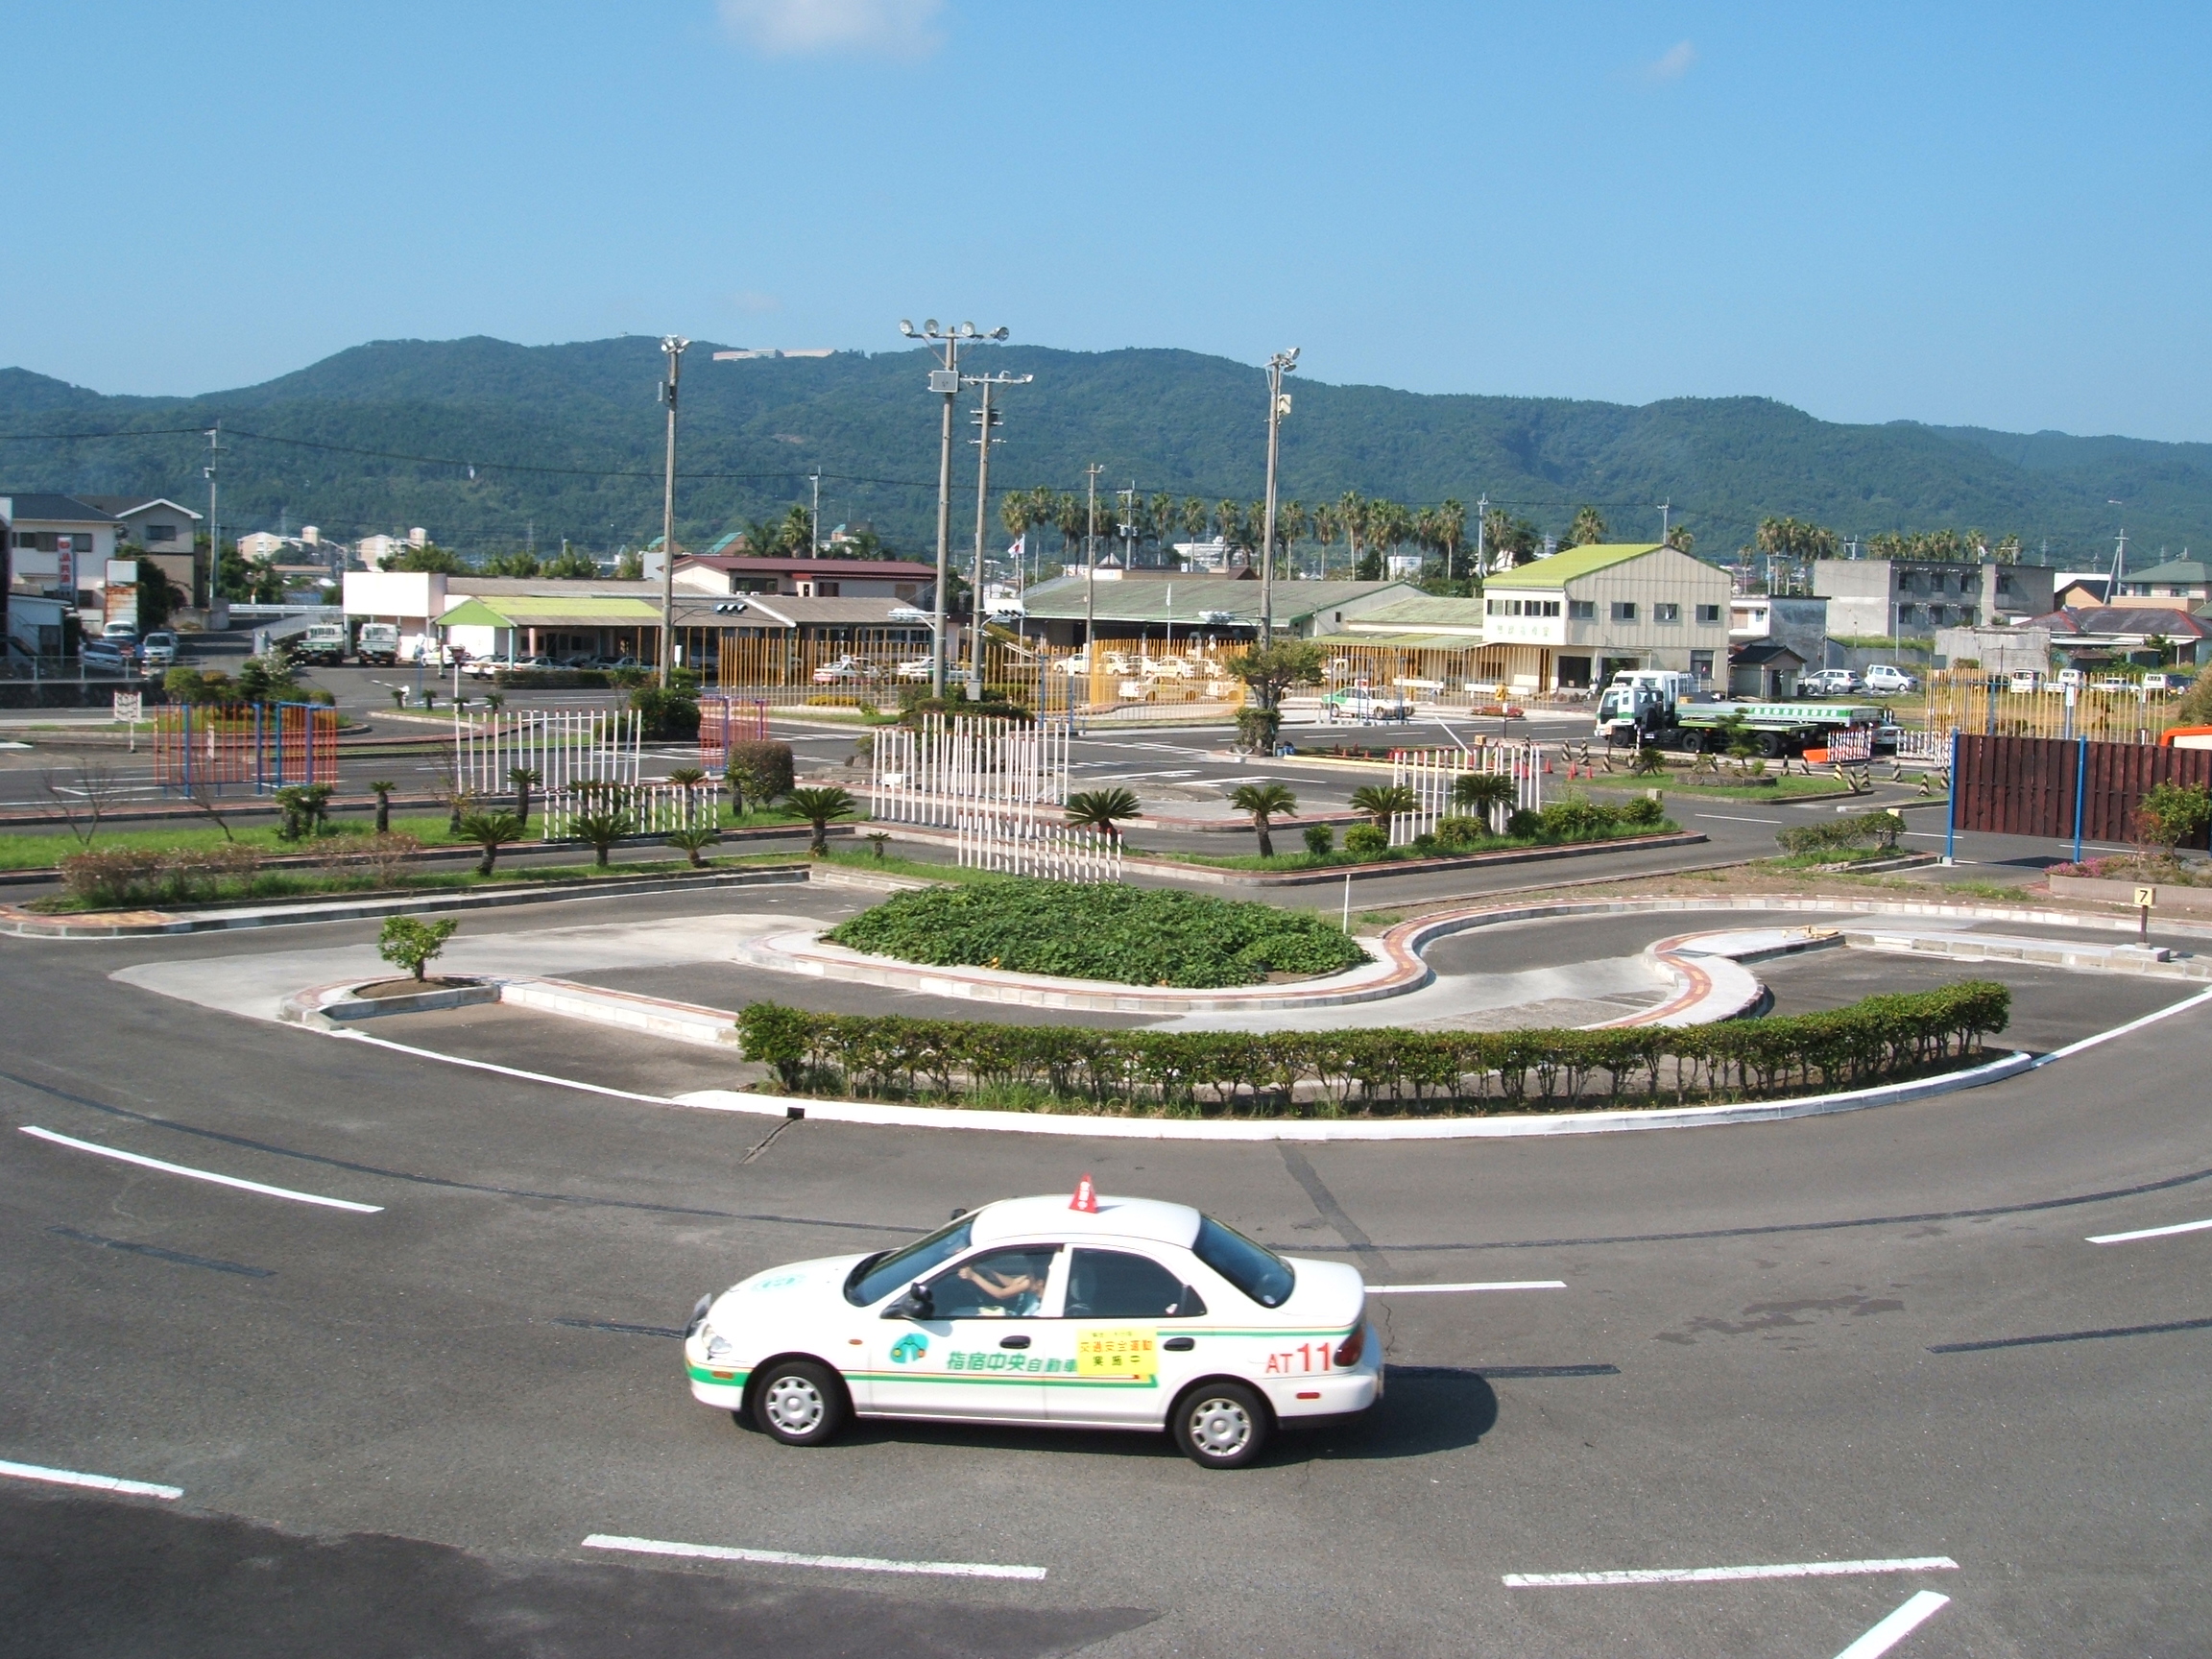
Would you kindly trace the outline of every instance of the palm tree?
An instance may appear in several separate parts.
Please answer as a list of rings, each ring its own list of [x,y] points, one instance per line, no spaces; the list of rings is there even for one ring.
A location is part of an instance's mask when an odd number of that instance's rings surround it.
[[[1568,539],[1569,546],[1581,546],[1605,542],[1609,532],[1605,520],[1596,506],[1586,504],[1575,511],[1571,524]]]
[[[1410,786],[1371,784],[1361,786],[1351,793],[1350,804],[1353,808],[1367,815],[1377,828],[1387,830],[1393,817],[1413,812],[1417,806],[1417,797]]]
[[[671,768],[664,781],[684,789],[683,824],[687,827],[699,818],[697,791],[706,782],[707,774],[703,768],[692,765]]]
[[[1249,542],[1244,511],[1237,501],[1222,498],[1216,505],[1214,512],[1217,533],[1227,549],[1247,546]]]
[[[827,831],[830,821],[850,816],[856,808],[856,802],[850,792],[841,787],[833,786],[811,786],[794,790],[786,798],[786,806],[810,825],[812,832],[808,852],[811,857],[825,857],[828,852]]]
[[[1368,504],[1357,491],[1347,491],[1340,496],[1336,506],[1336,522],[1347,542],[1350,556],[1350,573],[1357,574],[1368,522]]]
[[[1294,793],[1285,784],[1278,782],[1248,782],[1238,786],[1231,794],[1229,803],[1251,817],[1258,839],[1260,857],[1266,859],[1274,856],[1270,834],[1272,818],[1295,812],[1297,805]]]
[[[594,848],[594,866],[602,868],[609,866],[611,849],[616,843],[633,832],[634,822],[626,809],[611,800],[595,801],[572,820],[573,835]]]
[[[475,842],[482,850],[482,856],[476,874],[487,878],[493,875],[498,850],[501,846],[520,839],[523,832],[523,822],[512,812],[472,812],[463,819],[462,833],[467,839]]]
[[[1066,821],[1070,827],[1086,828],[1104,834],[1118,842],[1120,837],[1118,821],[1136,817],[1142,812],[1141,805],[1135,794],[1124,786],[1106,789],[1079,792],[1070,796],[1066,804]]]
[[[1502,808],[1510,808],[1517,799],[1518,789],[1514,780],[1501,774],[1464,773],[1455,781],[1452,791],[1452,801],[1455,807],[1476,814],[1493,827],[1496,812]]]
[[[1194,539],[1201,538],[1205,535],[1209,521],[1209,510],[1200,498],[1193,495],[1185,498],[1180,507],[1180,527],[1186,535]]]
[[[1465,539],[1467,516],[1465,506],[1455,499],[1448,498],[1433,510],[1434,534],[1445,560],[1445,575],[1447,580],[1453,579],[1456,551]]]
[[[542,774],[538,770],[523,766],[517,766],[509,769],[508,780],[515,789],[514,815],[526,827],[531,814],[534,790],[542,781]]]
[[[1515,528],[1510,516],[1503,509],[1492,508],[1487,511],[1481,520],[1486,546],[1486,568],[1476,573],[1479,575],[1511,568],[1515,542]]]
[[[1315,507],[1311,514],[1311,536],[1322,546],[1321,561],[1321,573],[1326,578],[1328,563],[1327,547],[1334,542],[1340,533],[1339,511],[1335,504],[1324,502]]]
[[[711,824],[695,822],[670,832],[665,838],[666,844],[686,854],[691,868],[704,868],[703,850],[719,842],[720,830]]]
[[[1084,499],[1070,493],[1065,493],[1056,496],[1050,520],[1062,537],[1063,562],[1071,560],[1074,546],[1086,535],[1087,508]]]
[[[394,781],[373,781],[369,785],[377,800],[374,824],[375,833],[382,835],[390,832],[390,796],[398,786]]]

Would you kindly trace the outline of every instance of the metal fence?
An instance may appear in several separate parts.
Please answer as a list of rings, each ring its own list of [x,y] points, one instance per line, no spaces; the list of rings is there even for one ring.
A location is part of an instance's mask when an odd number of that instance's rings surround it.
[[[499,713],[487,717],[469,717],[456,710],[454,726],[453,784],[457,791],[479,796],[511,788],[511,774],[518,768],[535,772],[547,796],[583,781],[635,784],[638,778],[642,717],[635,710],[553,709]]]
[[[1391,816],[1390,845],[1409,845],[1422,834],[1432,833],[1441,817],[1467,814],[1454,805],[1453,796],[1459,778],[1471,775],[1502,776],[1511,780],[1515,787],[1513,805],[1493,809],[1489,819],[1492,831],[1503,831],[1504,819],[1517,809],[1542,810],[1543,766],[1540,745],[1533,741],[1479,740],[1465,749],[1408,749],[1392,751],[1392,784],[1413,790],[1414,810]]]
[[[960,813],[977,807],[1058,807],[1068,798],[1070,729],[1067,721],[1046,719],[1026,725],[1005,720],[930,715],[918,730],[887,726],[874,733],[870,792],[872,816],[884,821],[954,828]]]
[[[726,771],[731,745],[743,741],[765,741],[769,739],[768,704],[764,699],[709,695],[700,699],[699,766],[714,774]]]
[[[691,785],[664,782],[614,782],[585,780],[547,793],[543,803],[543,836],[547,841],[583,839],[578,820],[601,814],[622,821],[621,835],[665,834],[695,827],[711,827],[720,823],[720,781],[712,779]]]
[[[954,814],[957,866],[1073,882],[1119,881],[1122,874],[1122,849],[1118,836],[1071,828],[1048,818],[1036,805],[974,805]]]
[[[154,778],[165,792],[220,794],[241,786],[265,794],[289,786],[338,783],[338,714],[325,705],[287,703],[273,705],[168,705],[154,709]]]
[[[1984,735],[2047,738],[2087,738],[2096,742],[2152,744],[2174,719],[2179,692],[2146,689],[2138,685],[2064,686],[2050,678],[1942,670],[1928,676],[1923,725],[1931,732],[1957,731]]]

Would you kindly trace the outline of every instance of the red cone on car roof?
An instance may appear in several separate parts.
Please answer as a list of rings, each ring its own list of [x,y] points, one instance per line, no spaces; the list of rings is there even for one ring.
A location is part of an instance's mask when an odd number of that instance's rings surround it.
[[[1086,1172],[1079,1179],[1070,1208],[1073,1211],[1090,1214],[1099,1214],[1099,1206],[1092,1176]]]

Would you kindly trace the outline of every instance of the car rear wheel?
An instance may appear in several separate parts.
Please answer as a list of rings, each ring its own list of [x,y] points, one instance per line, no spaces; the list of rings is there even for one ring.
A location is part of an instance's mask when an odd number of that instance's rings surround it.
[[[841,1431],[851,1412],[842,1383],[827,1367],[809,1360],[788,1360],[772,1365],[756,1382],[753,1400],[754,1419],[762,1431],[785,1444],[804,1447],[823,1443]]]
[[[1212,1469],[1238,1469],[1250,1463],[1260,1455],[1271,1435],[1272,1422],[1266,1407],[1253,1388],[1238,1382],[1205,1382],[1187,1393],[1178,1403],[1170,1424],[1178,1447],[1198,1465]]]

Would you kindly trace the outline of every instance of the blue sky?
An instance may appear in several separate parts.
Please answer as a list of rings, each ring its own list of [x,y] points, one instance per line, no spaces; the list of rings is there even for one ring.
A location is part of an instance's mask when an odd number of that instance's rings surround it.
[[[1411,388],[1643,400],[1684,395],[1767,394],[1833,420],[1900,419],[2212,441],[2212,339],[2204,306],[2212,228],[2212,8],[2023,6],[1016,4],[1013,0],[630,0],[624,5],[8,4],[5,22],[22,103],[0,129],[0,180],[11,224],[0,267],[0,359],[108,392],[192,393],[262,380],[365,339],[488,334],[532,343],[673,329],[727,343],[889,349],[902,315],[1007,324],[1021,341],[1078,349],[1172,345],[1251,360],[1296,343],[1311,376]]]

